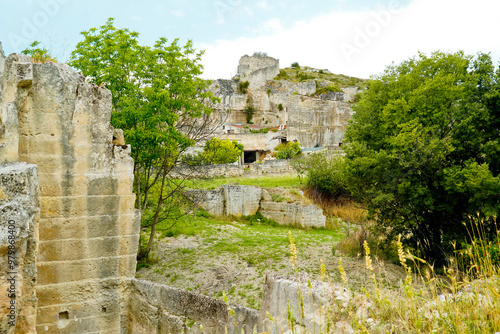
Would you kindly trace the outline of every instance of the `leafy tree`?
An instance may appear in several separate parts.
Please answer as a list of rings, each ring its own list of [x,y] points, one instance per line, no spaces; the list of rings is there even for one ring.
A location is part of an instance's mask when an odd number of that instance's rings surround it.
[[[37,41],[34,41],[29,47],[22,51],[20,52],[27,55],[29,55],[32,59],[32,61],[37,63],[54,62],[58,62],[55,58],[51,56],[48,50],[44,47],[40,47],[41,42]]]
[[[280,144],[275,148],[276,154],[276,158],[279,159],[289,159],[294,157],[300,154],[301,152],[301,147],[300,143],[296,142],[289,142],[285,144]]]
[[[291,65],[292,68],[300,68],[300,66],[298,62],[293,62]]]
[[[231,141],[228,139],[213,138],[206,142],[203,153],[204,161],[210,164],[220,164],[236,162],[243,152],[243,145],[235,141]]]
[[[291,165],[297,172],[300,180],[304,174],[307,175],[307,184],[313,187],[325,196],[336,199],[345,199],[350,197],[348,186],[344,160],[340,155],[330,155],[322,152],[320,153],[315,153],[300,157],[292,160]]]
[[[142,224],[143,228],[150,228],[150,236],[143,255],[147,255],[151,250],[158,224],[163,221],[171,221],[167,228],[172,227],[179,215],[185,212],[179,209],[187,198],[183,192],[184,177],[177,175],[174,179],[171,172],[178,163],[183,152],[196,142],[210,137],[219,120],[211,115],[211,105],[218,100],[208,90],[208,82],[199,78],[202,68],[200,62],[203,52],[197,52],[193,47],[192,41],[188,41],[184,46],[180,46],[177,39],[170,43],[164,38],[160,38],[152,47],[140,45],[138,39],[139,34],[125,29],[114,28],[114,20],[110,17],[105,25],[82,32],[84,38],[72,53],[70,65],[82,71],[89,81],[99,85],[105,85],[112,93],[113,110],[111,122],[114,127],[123,129],[127,143],[131,144],[134,162],[135,190],[137,194],[137,206],[143,215]]]
[[[450,249],[450,241],[464,238],[467,233],[464,224],[468,215],[496,216],[500,209],[500,181],[499,174],[500,152],[499,120],[500,100],[500,72],[495,70],[489,55],[479,54],[475,58],[461,53],[446,53],[436,52],[428,56],[421,54],[398,65],[389,66],[383,74],[372,80],[355,108],[354,120],[347,129],[346,168],[351,191],[366,204],[371,214],[377,221],[377,226],[390,237],[401,234],[408,244],[420,250],[426,258],[444,262]]]

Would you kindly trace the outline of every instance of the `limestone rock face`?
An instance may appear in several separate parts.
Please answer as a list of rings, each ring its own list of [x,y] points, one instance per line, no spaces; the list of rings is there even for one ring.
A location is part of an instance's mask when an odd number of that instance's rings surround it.
[[[349,103],[343,101],[343,93],[331,92],[333,96],[326,100],[321,99],[297,96],[290,96],[287,103],[288,107],[288,113],[287,140],[292,141],[296,140],[306,148],[319,147],[338,146],[343,140],[346,125],[353,113]]]
[[[15,163],[0,166],[0,267],[2,271],[0,285],[0,333],[36,333],[36,311],[37,301],[35,287],[37,277],[36,260],[39,207],[39,187],[36,166],[23,163]]]
[[[39,235],[33,234],[38,240],[36,290],[38,301],[36,313],[36,333],[77,333],[96,332],[119,333],[128,298],[127,290],[135,273],[140,221],[134,210],[135,196],[132,192],[133,176],[133,162],[130,156],[130,146],[113,144],[113,129],[110,125],[111,97],[109,90],[87,83],[84,77],[66,65],[51,63],[35,64],[25,55],[13,54],[0,62],[0,163],[7,164],[20,161],[38,166],[40,204]]]
[[[235,185],[223,185],[222,188],[211,190],[194,190],[190,191],[190,195],[198,205],[206,210],[211,214],[218,216],[230,215],[239,216],[253,215],[258,211],[260,204],[260,200],[262,196],[262,189],[258,187]]]
[[[262,201],[260,211],[263,216],[269,219],[275,220],[277,222],[284,225],[290,225],[308,227],[324,227],[326,222],[326,218],[323,213],[322,209],[317,207],[314,205],[304,205],[300,203],[275,202],[271,201]]]
[[[262,196],[262,189],[258,187],[249,186],[233,185],[223,185],[222,188],[224,190],[225,210],[225,214],[228,215],[243,216],[254,215],[258,210],[260,205],[260,201]]]
[[[127,333],[142,334],[163,334],[178,333],[195,334],[210,333],[219,334],[228,333],[233,334],[252,333],[254,328],[260,329],[258,322],[258,311],[233,305],[234,317],[230,314],[229,307],[222,301],[187,291],[145,281],[133,279],[131,290],[130,315],[127,329]]]
[[[291,225],[307,227],[324,227],[326,222],[326,218],[322,210],[314,205],[304,205],[301,203],[273,202],[268,192],[259,187],[239,185],[223,185],[222,188],[213,190],[192,190],[190,193],[195,202],[210,213],[217,216],[242,216],[253,215],[260,211],[263,216],[284,225]]]

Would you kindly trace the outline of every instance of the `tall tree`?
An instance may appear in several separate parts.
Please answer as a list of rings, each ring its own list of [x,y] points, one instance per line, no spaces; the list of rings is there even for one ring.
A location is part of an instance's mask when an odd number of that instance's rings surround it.
[[[70,65],[80,70],[92,83],[104,85],[112,91],[113,99],[112,126],[123,129],[127,143],[132,144],[132,156],[134,160],[135,189],[137,196],[137,206],[143,215],[143,228],[150,228],[150,235],[145,252],[146,256],[152,247],[158,223],[165,220],[174,221],[182,213],[180,209],[181,205],[186,198],[183,193],[184,178],[178,174],[173,178],[171,172],[178,163],[183,152],[198,141],[208,139],[220,121],[212,115],[212,106],[217,100],[208,89],[209,82],[200,78],[203,68],[200,63],[203,52],[195,51],[192,41],[188,41],[184,46],[180,46],[177,39],[170,43],[164,38],[160,38],[153,47],[139,45],[137,32],[114,28],[114,21],[111,17],[105,25],[82,32],[84,40],[77,45],[71,56]]]
[[[474,58],[461,53],[446,53],[436,52],[428,56],[421,54],[398,65],[389,66],[383,74],[373,79],[368,89],[361,96],[352,122],[347,130],[346,164],[352,193],[366,203],[379,228],[390,236],[401,234],[409,244],[420,250],[425,257],[442,263],[450,250],[450,241],[462,239],[468,234],[463,223],[467,221],[467,216],[479,214],[488,221],[487,217],[496,216],[500,210],[500,190],[499,165],[500,160],[499,125],[499,71],[495,72],[489,55],[481,54]]]

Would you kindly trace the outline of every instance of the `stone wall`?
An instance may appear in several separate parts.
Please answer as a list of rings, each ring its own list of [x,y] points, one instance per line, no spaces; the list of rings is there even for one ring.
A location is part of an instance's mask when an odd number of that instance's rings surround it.
[[[268,192],[258,187],[241,185],[223,185],[220,189],[210,190],[194,190],[190,191],[190,195],[196,201],[198,205],[206,210],[211,214],[218,216],[230,216],[228,215],[241,216],[254,215],[258,211],[265,217],[284,225],[290,225],[306,227],[325,227],[326,219],[322,210],[314,205],[305,205],[300,202],[286,203],[288,202],[273,202]]]
[[[290,164],[290,159],[278,159],[276,160],[265,160],[260,163],[255,163],[243,165],[233,164],[221,164],[197,166],[189,168],[180,166],[174,169],[173,173],[177,173],[180,175],[204,178],[227,177],[248,176],[268,174],[276,174],[289,173],[294,171]]]
[[[260,206],[260,213],[267,218],[283,224],[297,226],[320,227],[324,227],[326,222],[326,217],[321,209],[314,205],[304,205],[300,203],[274,202],[270,200],[262,200]]]
[[[33,64],[28,56],[13,54],[5,60],[0,81],[0,125],[3,129],[0,138],[0,160],[4,163],[26,162],[38,166],[40,213],[38,238],[36,295],[37,299],[36,333],[119,333],[128,298],[128,289],[135,272],[140,223],[134,211],[135,196],[132,192],[133,166],[129,146],[113,145],[113,130],[110,125],[111,97],[109,90],[87,83],[83,76],[67,66],[53,63]]]
[[[257,70],[269,67],[278,66],[279,69],[279,60],[271,57],[265,56],[251,56],[245,55],[240,58],[239,63],[238,70],[238,74],[243,75],[247,75]]]
[[[349,103],[344,101],[342,92],[334,95],[336,99],[323,99],[293,95],[289,96],[287,104],[288,115],[287,136],[287,141],[297,141],[302,144],[303,148],[338,146],[343,140],[346,126],[353,113]]]
[[[285,277],[266,275],[263,291],[262,302],[260,311],[259,322],[264,331],[271,334],[290,333],[349,333],[347,332],[334,330],[336,323],[330,323],[331,327],[327,332],[327,323],[334,319],[327,319],[334,296],[341,295],[338,299],[349,298],[348,293],[340,286],[318,281],[310,281],[307,276],[300,275],[300,277],[292,279]],[[290,309],[296,321],[294,331],[289,326],[286,311]],[[275,320],[270,322],[269,314]]]
[[[230,305],[235,315],[231,315],[229,307],[222,301],[176,288],[137,279],[132,279],[131,296],[128,311],[128,320],[126,333],[135,334],[200,334],[204,333],[217,334],[227,333],[232,334],[249,334],[254,333],[254,328],[260,331],[260,327],[258,323],[259,311],[235,305]]]
[[[37,278],[36,259],[38,229],[39,201],[37,170],[36,166],[23,163],[13,163],[0,167],[0,267],[2,271],[0,285],[0,333],[36,333],[36,311],[37,301],[35,287]]]

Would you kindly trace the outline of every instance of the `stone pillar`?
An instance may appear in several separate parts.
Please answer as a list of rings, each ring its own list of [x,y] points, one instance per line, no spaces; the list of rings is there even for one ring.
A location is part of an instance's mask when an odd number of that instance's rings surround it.
[[[119,333],[127,302],[130,280],[134,277],[140,225],[134,210],[135,196],[132,192],[133,174],[133,162],[130,156],[130,146],[113,146],[113,130],[110,125],[111,97],[109,90],[87,83],[83,76],[67,66],[53,63],[35,64],[18,62],[19,55],[10,55],[5,62],[3,96],[0,105],[3,114],[18,121],[18,142],[6,153],[0,151],[0,155],[5,156],[10,152],[12,158],[17,154],[20,161],[38,165],[40,188],[40,215],[39,246],[37,260],[38,277],[36,289],[38,300],[36,327],[37,333]],[[21,68],[32,69],[22,72]],[[17,74],[25,74],[25,79]]]

